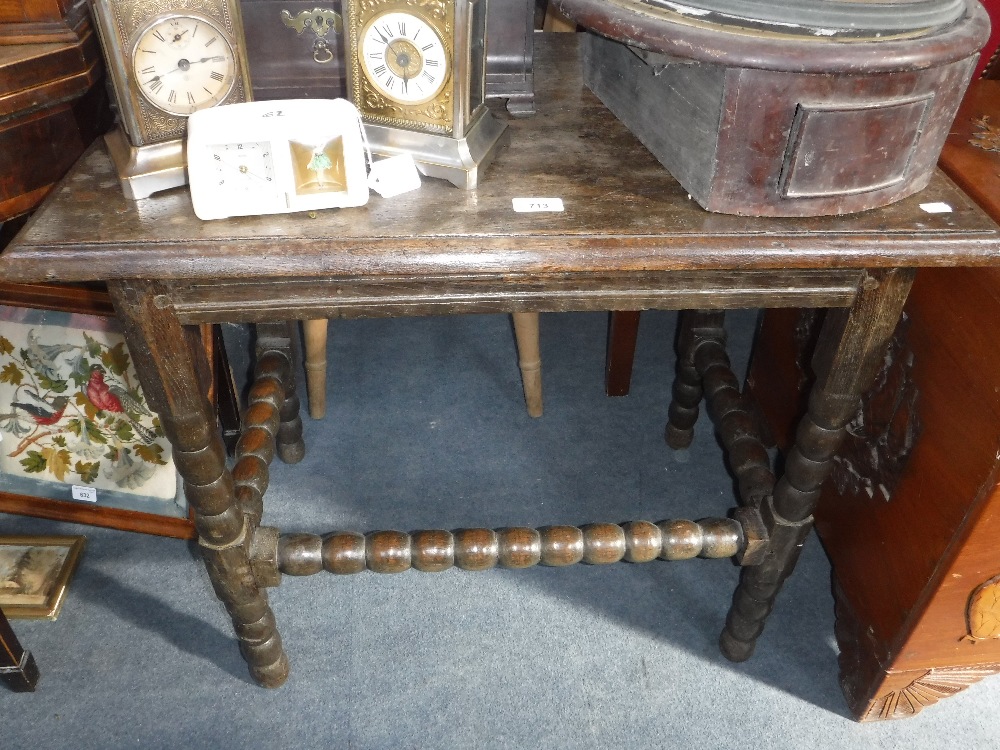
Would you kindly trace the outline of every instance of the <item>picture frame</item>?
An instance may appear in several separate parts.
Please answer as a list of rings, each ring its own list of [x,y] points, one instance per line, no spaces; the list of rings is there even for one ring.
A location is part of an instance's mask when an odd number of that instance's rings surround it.
[[[0,283],[0,511],[184,539],[196,537],[194,523],[170,455],[170,449],[154,414],[146,407],[106,290],[95,286],[17,285]],[[219,416],[230,449],[239,431],[240,416],[237,396],[217,326],[201,326],[201,341],[213,370],[209,396]],[[30,411],[50,409],[52,404],[66,407],[59,419],[39,429]],[[118,409],[113,393],[121,399],[140,397],[140,408]],[[102,387],[95,390],[89,372],[101,373]],[[52,355],[46,366],[37,367],[43,352]],[[27,337],[30,330],[35,351],[33,360]],[[111,339],[99,337],[95,331],[111,335]],[[44,422],[56,416],[41,414]]]
[[[53,535],[49,536],[0,536],[0,608],[7,619],[42,619],[55,620],[61,611],[69,584],[87,540],[83,536]]]

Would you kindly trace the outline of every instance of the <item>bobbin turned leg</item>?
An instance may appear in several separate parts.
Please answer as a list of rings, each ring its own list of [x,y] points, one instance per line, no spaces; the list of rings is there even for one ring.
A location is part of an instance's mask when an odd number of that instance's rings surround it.
[[[672,399],[669,407],[665,438],[668,446],[675,450],[686,448],[691,444],[699,411],[699,404],[703,395],[701,378],[695,366],[694,357],[698,343],[708,336],[725,344],[724,311],[685,310],[680,313],[676,346],[677,354],[676,373],[672,388]]]
[[[287,464],[297,463],[303,459],[305,452],[303,437],[303,426],[300,414],[300,401],[297,394],[294,374],[296,363],[300,355],[296,324],[293,322],[257,323],[256,355],[258,363],[269,355],[276,354],[285,358],[289,366],[286,375],[282,378],[285,388],[285,398],[280,410],[280,425],[277,436],[277,452],[280,459]]]
[[[820,494],[820,487],[830,472],[834,456],[845,435],[845,426],[855,416],[861,394],[871,384],[900,315],[914,275],[911,268],[866,273],[852,307],[829,310],[813,360],[816,381],[810,395],[808,410],[799,425],[794,445],[788,453],[784,473],[775,487],[773,495],[762,503],[761,512],[769,538],[768,550],[761,565],[743,568],[720,641],[722,653],[732,661],[742,661],[750,657],[780,588],[795,566],[803,544],[813,525],[812,512]]]
[[[230,614],[243,654],[254,680],[266,687],[279,687],[288,677],[288,664],[266,595],[256,582],[249,562],[249,546],[252,535],[244,513],[235,500],[233,478],[226,466],[225,453],[219,430],[199,377],[209,369],[196,335],[190,335],[179,323],[163,287],[156,282],[120,281],[108,284],[138,374],[149,403],[158,414],[165,433],[172,446],[175,463],[182,478],[187,499],[193,508],[200,547],[214,590]]]

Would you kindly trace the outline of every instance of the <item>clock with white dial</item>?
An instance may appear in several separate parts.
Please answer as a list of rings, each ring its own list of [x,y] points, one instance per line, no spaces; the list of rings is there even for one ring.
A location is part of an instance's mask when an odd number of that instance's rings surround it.
[[[177,15],[153,20],[139,35],[132,52],[132,73],[141,93],[150,104],[170,114],[186,116],[202,108],[220,104],[230,92],[235,82],[237,66],[231,44],[218,26],[206,18],[193,15]]]
[[[204,220],[365,205],[369,196],[363,132],[357,110],[344,99],[303,99],[253,102],[201,109],[189,117],[186,153],[192,205],[196,216]]]
[[[277,192],[275,181],[273,149],[270,142],[266,141],[215,144],[207,146],[218,188],[244,194],[262,193],[270,197]]]
[[[433,100],[443,88],[451,72],[449,57],[441,37],[426,20],[412,13],[393,11],[374,16],[362,32],[359,55],[369,82],[386,97],[401,104],[415,105]]]
[[[90,0],[92,14],[107,64],[118,112],[118,126],[105,139],[125,195],[135,200],[187,182],[183,145],[189,116],[196,112],[221,105],[248,101],[251,91],[243,43],[244,36],[238,0]]]
[[[409,154],[424,175],[446,179],[461,188],[474,189],[482,173],[506,137],[506,124],[493,116],[484,103],[487,0],[343,0],[348,96],[362,114],[373,153],[386,156]]]

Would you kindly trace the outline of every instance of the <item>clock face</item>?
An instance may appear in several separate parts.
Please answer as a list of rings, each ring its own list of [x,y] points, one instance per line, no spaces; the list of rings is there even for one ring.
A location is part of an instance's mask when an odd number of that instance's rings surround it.
[[[430,101],[442,90],[450,73],[450,61],[441,38],[432,26],[419,16],[411,13],[393,11],[374,16],[361,32],[358,54],[367,79],[386,98],[403,105],[413,105]]]
[[[217,25],[203,17],[191,15],[171,15],[155,19],[140,32],[132,53],[132,73],[142,95],[154,107],[173,115],[186,116],[198,110],[216,105],[225,99],[233,87],[236,77],[236,64],[233,49],[226,36]]]
[[[274,160],[270,141],[253,141],[212,145],[208,147],[216,185],[229,193],[250,194],[262,193],[271,194],[278,192],[275,183]]]

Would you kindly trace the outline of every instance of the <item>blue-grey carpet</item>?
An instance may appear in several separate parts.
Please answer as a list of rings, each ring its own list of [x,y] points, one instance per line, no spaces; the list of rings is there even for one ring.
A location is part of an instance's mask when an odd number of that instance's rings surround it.
[[[838,686],[828,563],[814,537],[782,594],[753,660],[740,666],[725,662],[716,645],[738,570],[726,560],[467,573],[289,577],[270,596],[293,668],[286,686],[271,692],[251,684],[225,616],[190,545],[178,540],[1,515],[0,533],[85,533],[89,544],[58,621],[13,621],[18,635],[36,657],[43,675],[34,695],[0,691],[0,748],[375,748],[896,748],[978,748],[996,745],[992,713],[1000,697],[1000,680],[982,682],[906,721],[859,726],[849,718]],[[543,315],[542,338],[545,416],[534,421],[525,414],[509,318],[494,316],[331,322],[329,413],[323,422],[306,421],[307,458],[297,466],[274,465],[264,522],[291,531],[402,529],[549,524],[718,515],[734,503],[711,427],[703,417],[692,449],[673,455],[661,440],[673,367],[673,313],[643,315],[631,396],[615,400],[603,396],[606,314]],[[745,362],[755,317],[748,313],[732,316],[734,361]],[[234,349],[245,345],[245,330],[230,328]]]

